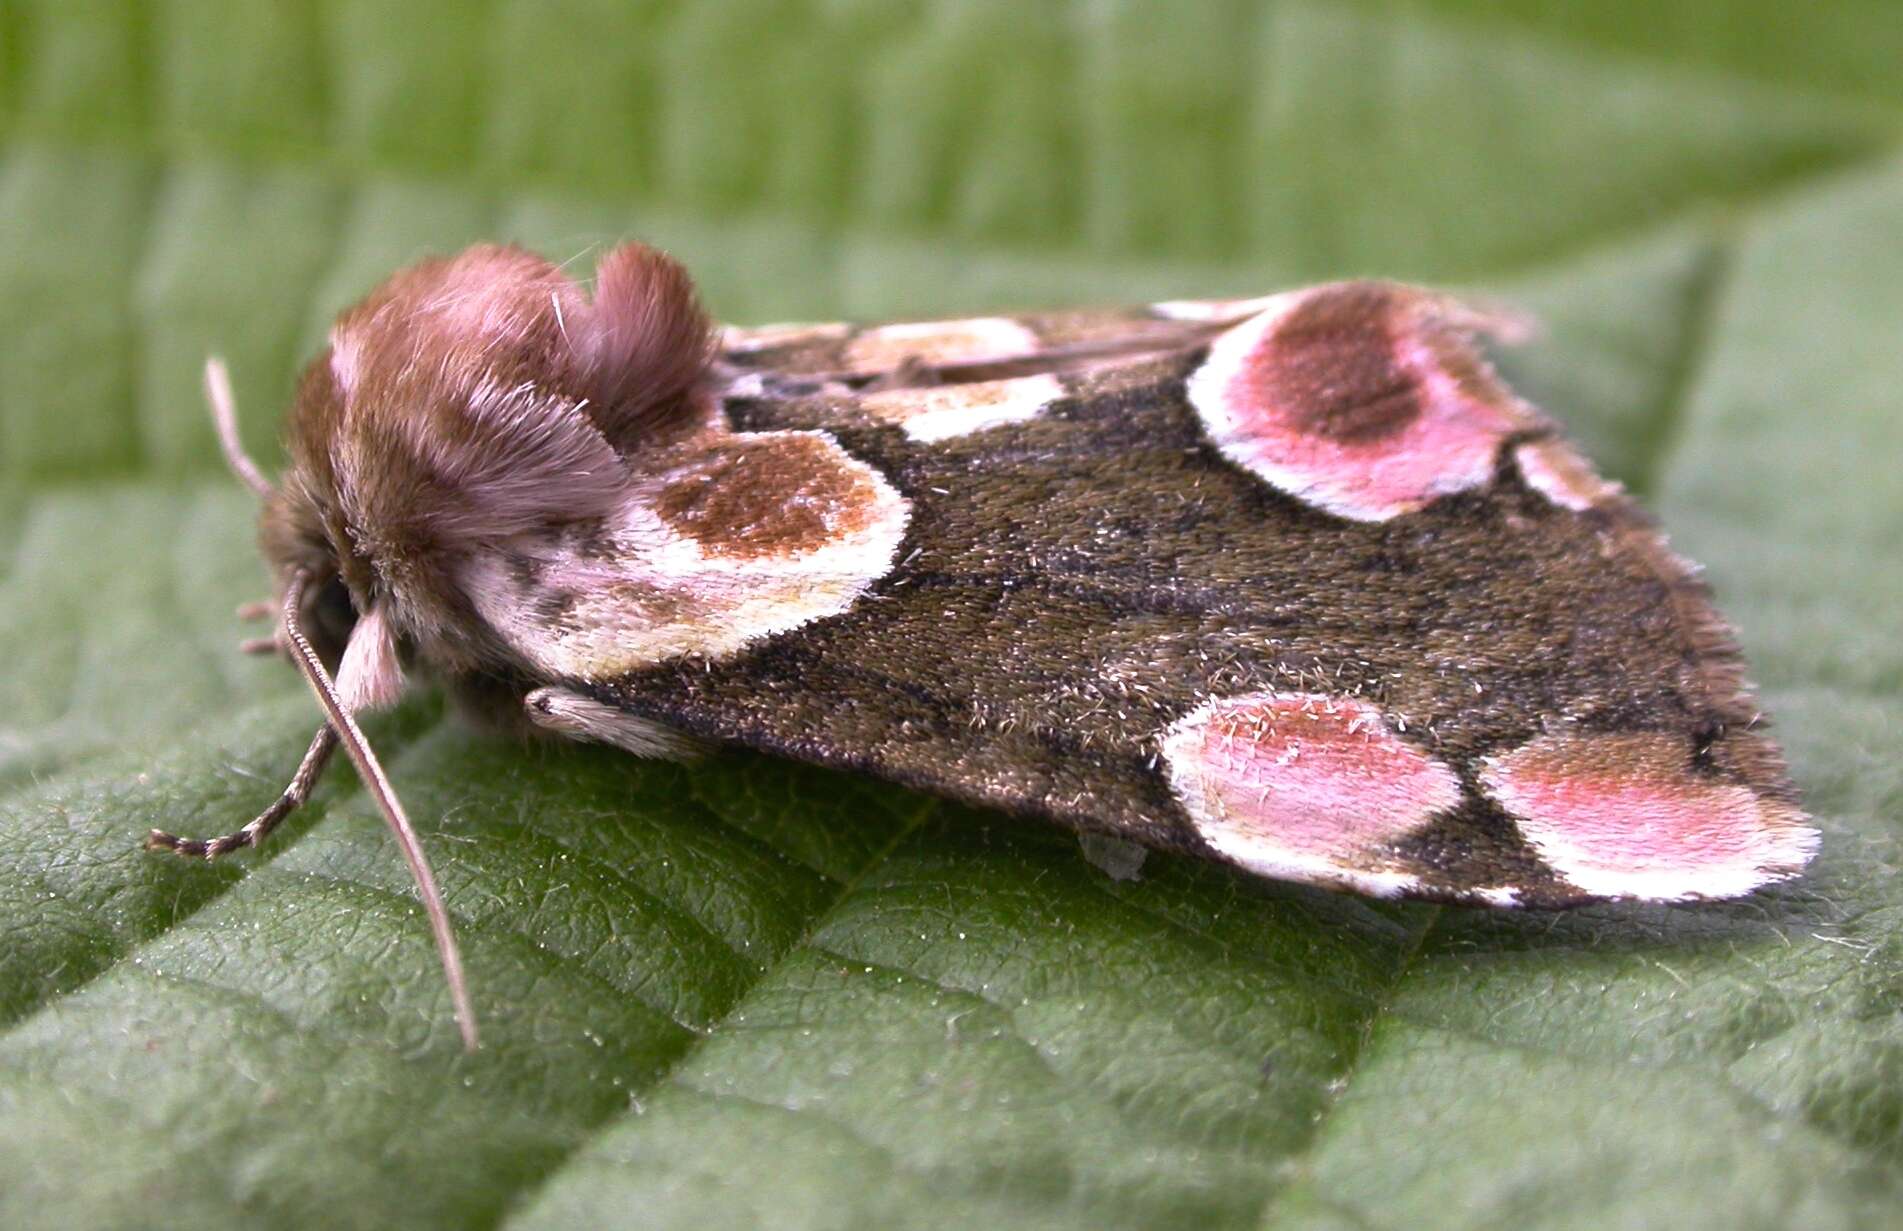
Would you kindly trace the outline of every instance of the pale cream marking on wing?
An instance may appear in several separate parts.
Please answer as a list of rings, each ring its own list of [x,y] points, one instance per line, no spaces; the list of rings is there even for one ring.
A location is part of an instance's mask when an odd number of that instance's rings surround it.
[[[1310,500],[1308,476],[1243,452],[1252,439],[1232,409],[1229,390],[1255,353],[1281,322],[1301,302],[1307,292],[1294,292],[1269,298],[1260,312],[1224,332],[1212,343],[1208,357],[1186,381],[1185,394],[1202,421],[1211,440],[1225,456],[1280,489]]]
[[[747,399],[758,398],[765,395],[767,387],[765,374],[760,372],[745,372],[728,381],[719,391],[722,398]]]
[[[1051,404],[1067,395],[1062,380],[1049,373],[1010,379],[881,391],[862,396],[860,407],[877,420],[898,424],[910,439],[926,444],[943,441],[998,426],[1033,419]]]
[[[851,333],[852,326],[843,322],[792,322],[746,327],[728,325],[721,328],[720,349],[735,354],[746,354],[787,347],[843,340]]]
[[[844,359],[847,372],[869,374],[897,369],[908,362],[933,365],[1014,359],[1037,353],[1043,347],[1040,337],[1023,322],[1007,317],[980,317],[971,319],[896,323],[868,329],[856,335],[845,348]]]
[[[1617,483],[1601,478],[1585,458],[1564,441],[1549,439],[1520,445],[1515,450],[1515,459],[1523,478],[1532,488],[1554,504],[1573,511],[1584,511],[1620,494],[1623,489]]]
[[[1151,312],[1167,319],[1196,323],[1220,324],[1231,321],[1240,321],[1247,317],[1284,306],[1284,302],[1297,297],[1302,293],[1298,291],[1245,299],[1175,300],[1158,302],[1150,305]]]

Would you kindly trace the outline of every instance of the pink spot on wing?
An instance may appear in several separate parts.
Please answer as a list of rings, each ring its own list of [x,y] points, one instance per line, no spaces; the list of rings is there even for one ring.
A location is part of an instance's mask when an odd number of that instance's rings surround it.
[[[1668,900],[1732,897],[1797,874],[1815,852],[1817,836],[1794,806],[1692,768],[1690,743],[1686,736],[1663,732],[1571,733],[1543,736],[1503,756],[1489,758],[1482,778],[1488,790],[1515,820],[1525,837],[1553,869],[1580,889],[1597,896]]]
[[[1281,489],[1339,516],[1376,522],[1417,510],[1441,496],[1486,485],[1504,438],[1534,421],[1532,414],[1494,377],[1467,337],[1467,323],[1438,300],[1406,288],[1380,283],[1342,283],[1274,301],[1278,305],[1230,329],[1214,342],[1208,359],[1190,378],[1187,394],[1223,455]]]
[[[1390,729],[1376,707],[1364,701],[1307,694],[1258,693],[1212,701],[1170,727],[1161,745],[1170,782],[1202,837],[1229,859],[1265,875],[1353,887],[1365,892],[1390,895],[1416,887],[1415,877],[1392,867],[1383,848],[1415,832],[1460,801],[1460,784],[1451,769],[1413,748]]]

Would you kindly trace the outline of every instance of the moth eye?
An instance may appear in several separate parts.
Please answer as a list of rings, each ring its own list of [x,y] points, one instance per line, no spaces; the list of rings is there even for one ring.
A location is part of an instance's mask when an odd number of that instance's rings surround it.
[[[340,576],[333,575],[311,593],[305,604],[306,632],[322,659],[333,666],[339,659],[359,616],[347,587]]]

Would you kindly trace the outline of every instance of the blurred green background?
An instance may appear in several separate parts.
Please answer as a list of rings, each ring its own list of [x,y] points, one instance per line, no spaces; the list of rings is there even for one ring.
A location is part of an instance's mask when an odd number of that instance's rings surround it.
[[[1903,1203],[1903,898],[1894,885],[1903,802],[1903,479],[1903,5],[1736,2],[763,0],[637,5],[565,0],[0,0],[0,1001],[0,1224],[23,1226],[1861,1227],[1893,1224]],[[1812,876],[1738,905],[1525,917],[1358,902],[1153,856],[1136,883],[1108,881],[1064,837],[857,781],[734,755],[688,771],[587,749],[525,750],[470,734],[423,700],[373,730],[435,857],[465,941],[488,1046],[463,1058],[402,866],[344,772],[271,849],[210,869],[140,855],[145,827],[220,832],[264,803],[296,762],[314,714],[280,664],[238,659],[232,604],[261,592],[247,500],[221,472],[196,383],[207,350],[232,362],[248,440],[266,459],[294,374],[336,311],[401,263],[478,239],[520,240],[586,271],[601,246],[632,235],[673,249],[723,319],[860,318],[1259,292],[1363,273],[1480,288],[1537,310],[1547,331],[1501,364],[1657,510],[1737,621],[1827,844]]]

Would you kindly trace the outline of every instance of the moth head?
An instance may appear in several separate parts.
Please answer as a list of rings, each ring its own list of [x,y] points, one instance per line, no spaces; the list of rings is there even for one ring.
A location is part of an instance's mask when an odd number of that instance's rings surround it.
[[[325,714],[300,771],[277,803],[244,829],[205,842],[153,831],[148,846],[208,858],[254,842],[304,799],[334,747],[344,748],[403,848],[430,918],[467,1046],[476,1046],[474,1019],[453,933],[419,841],[354,715],[395,701],[404,688],[403,662],[414,657],[450,672],[479,670],[499,653],[459,587],[460,566],[473,556],[500,551],[511,540],[605,513],[630,483],[623,455],[697,431],[698,385],[712,358],[713,332],[680,265],[638,243],[615,249],[601,261],[592,298],[548,261],[513,247],[485,245],[403,269],[339,316],[324,350],[301,376],[286,428],[287,468],[274,482],[243,452],[227,373],[219,359],[208,360],[205,386],[226,460],[261,500],[260,544],[277,588],[278,628],[262,646],[282,651],[301,672]]]
[[[301,605],[302,628],[325,663],[334,673],[361,613],[375,601],[374,567],[355,547],[348,524],[343,520],[334,471],[323,448],[311,446],[324,436],[334,434],[338,410],[334,388],[320,378],[322,369],[314,363],[304,374],[288,423],[293,461],[277,481],[260,487],[259,543],[281,601],[293,577],[306,578]]]
[[[516,247],[483,245],[403,269],[337,318],[324,349],[303,372],[286,424],[287,468],[277,483],[254,483],[262,495],[261,546],[281,589],[298,574],[307,576],[307,631],[327,663],[337,663],[363,616],[379,611],[378,633],[392,642],[378,658],[396,662],[398,644],[450,672],[478,669],[495,656],[458,585],[460,563],[520,535],[599,515],[621,498],[629,479],[623,457],[695,430],[703,410],[696,391],[711,359],[713,332],[682,266],[653,248],[629,243],[601,259],[592,297],[556,265]]]

